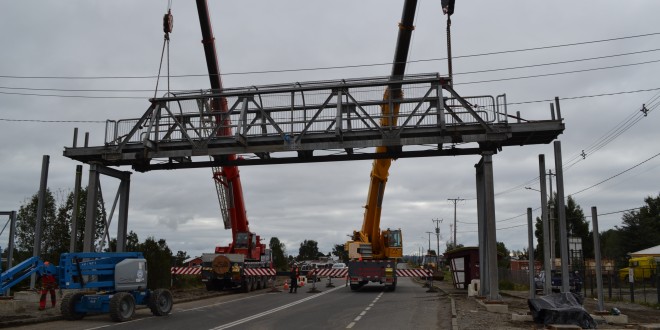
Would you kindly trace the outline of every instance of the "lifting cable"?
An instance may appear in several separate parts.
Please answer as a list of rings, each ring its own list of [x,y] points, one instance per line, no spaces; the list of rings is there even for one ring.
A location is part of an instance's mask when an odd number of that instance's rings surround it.
[[[447,16],[446,37],[447,35],[447,54],[448,66],[449,86],[453,85],[453,73],[452,64],[451,41],[451,29],[450,31],[451,23],[451,16],[454,12],[455,0],[442,0],[441,3],[443,14]]]
[[[166,48],[167,50],[167,91],[169,95],[170,89],[170,67],[169,63],[170,59],[169,50],[169,35],[172,31],[173,27],[173,16],[171,13],[171,8],[172,2],[170,0],[168,4],[168,9],[167,13],[163,17],[163,26],[164,38],[160,62],[154,94],[154,99],[157,95],[159,82],[163,61]]]

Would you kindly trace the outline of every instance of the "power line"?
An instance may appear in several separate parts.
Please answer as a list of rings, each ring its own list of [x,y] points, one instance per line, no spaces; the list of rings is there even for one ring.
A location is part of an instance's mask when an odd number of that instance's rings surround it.
[[[660,90],[660,88],[653,88],[649,89],[644,89],[629,91],[616,92],[596,94],[587,95],[570,97],[560,97],[559,100],[571,100],[589,98],[599,97],[606,96],[611,96],[625,94],[629,94],[643,92],[653,91]],[[543,100],[526,101],[516,102],[508,102],[506,106],[515,105],[527,104],[536,103],[541,103],[554,102],[554,99],[545,99]]]
[[[105,121],[96,121],[88,120],[90,121],[80,120],[40,120],[22,119],[18,119],[0,118],[0,121],[13,122],[27,122],[48,123],[101,123],[105,124],[107,122]]]
[[[504,68],[489,69],[485,70],[459,73],[454,73],[454,75],[463,75],[470,74],[491,72],[511,70],[526,68],[546,66],[578,62],[607,58],[617,57],[643,53],[649,52],[660,51],[660,48],[635,52],[610,55],[595,57],[555,62],[536,64]],[[138,92],[152,92],[152,89],[73,89],[51,88],[41,88],[19,87],[0,86],[0,89],[13,90],[44,91],[71,92],[127,92],[131,93]],[[527,101],[529,102],[511,103],[512,104],[522,104],[526,103],[543,102],[541,101]],[[167,90],[161,90],[161,92],[165,92]]]
[[[651,36],[660,35],[660,31],[651,33],[620,37],[555,45],[492,52],[472,54],[452,57],[455,59],[462,58],[467,58],[496,55],[549,49],[575,46],[614,41]],[[387,66],[392,65],[392,61],[383,63],[361,64],[354,65],[332,66],[308,68],[286,69],[238,72],[223,73],[221,76],[277,73],[328,70],[378,66]],[[154,79],[158,77],[153,75],[143,76],[30,76],[8,75],[0,75],[0,78],[15,79],[63,79],[67,80],[74,79]],[[433,58],[429,59],[424,59],[407,61],[408,64],[413,63],[427,62],[447,60],[447,58]],[[207,77],[209,74],[186,74],[182,75],[170,75],[171,78],[192,77]]]
[[[524,76],[505,78],[485,80],[465,82],[459,83],[454,83],[454,85],[462,85],[473,84],[486,83],[507,81],[524,79],[544,77],[561,75],[568,74],[588,72],[595,71],[618,68],[648,64],[660,62],[660,58],[659,60],[655,60],[635,63],[626,64],[611,66],[595,68],[578,70],[568,71],[553,73]]]
[[[658,153],[637,164],[627,169],[612,176],[593,185],[583,189],[571,194],[569,194],[569,196],[573,196],[585,191],[593,188],[612,179],[621,175],[649,161],[658,156],[660,156],[660,153]]]

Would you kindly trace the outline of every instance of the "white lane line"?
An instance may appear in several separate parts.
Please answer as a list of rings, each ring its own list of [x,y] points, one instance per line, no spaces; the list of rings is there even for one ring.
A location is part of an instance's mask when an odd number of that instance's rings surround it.
[[[274,308],[270,310],[260,313],[229,323],[212,328],[211,330],[218,330],[230,328],[247,322],[256,319],[288,308],[307,301],[314,299],[323,295],[342,288],[343,287],[336,287],[336,288],[325,291],[294,302]]]
[[[193,308],[187,309],[176,310],[171,312],[172,313],[186,312],[198,310],[206,308],[211,307],[237,302],[238,301],[260,297],[260,295],[255,295],[253,296],[245,297],[232,300],[228,301],[211,304]],[[85,330],[93,330],[105,328],[114,326],[118,325],[122,325],[134,322],[137,322],[150,319],[156,316],[148,316],[148,317],[130,320],[124,322],[113,324],[104,325],[90,328],[86,328]]]
[[[349,323],[346,328],[347,329],[353,328],[354,325],[355,327],[356,322],[360,320],[374,305],[384,293],[385,292],[381,292],[360,314],[354,320],[354,322]]]

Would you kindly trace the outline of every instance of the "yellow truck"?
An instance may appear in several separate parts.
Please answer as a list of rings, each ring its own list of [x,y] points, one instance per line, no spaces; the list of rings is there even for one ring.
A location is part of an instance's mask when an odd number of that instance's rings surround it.
[[[656,273],[657,269],[657,262],[654,257],[650,256],[642,257],[631,258],[628,263],[629,267],[623,268],[619,270],[619,277],[622,282],[629,282],[629,278],[630,268],[633,271],[634,281],[642,281],[652,279]]]

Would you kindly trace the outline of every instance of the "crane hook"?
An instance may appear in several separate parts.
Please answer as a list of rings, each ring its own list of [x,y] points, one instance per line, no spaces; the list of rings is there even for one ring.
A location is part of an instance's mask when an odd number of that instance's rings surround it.
[[[168,9],[168,13],[164,15],[163,20],[163,30],[166,35],[166,38],[168,38],[168,34],[172,32],[173,28],[173,16],[171,13],[171,9]]]

